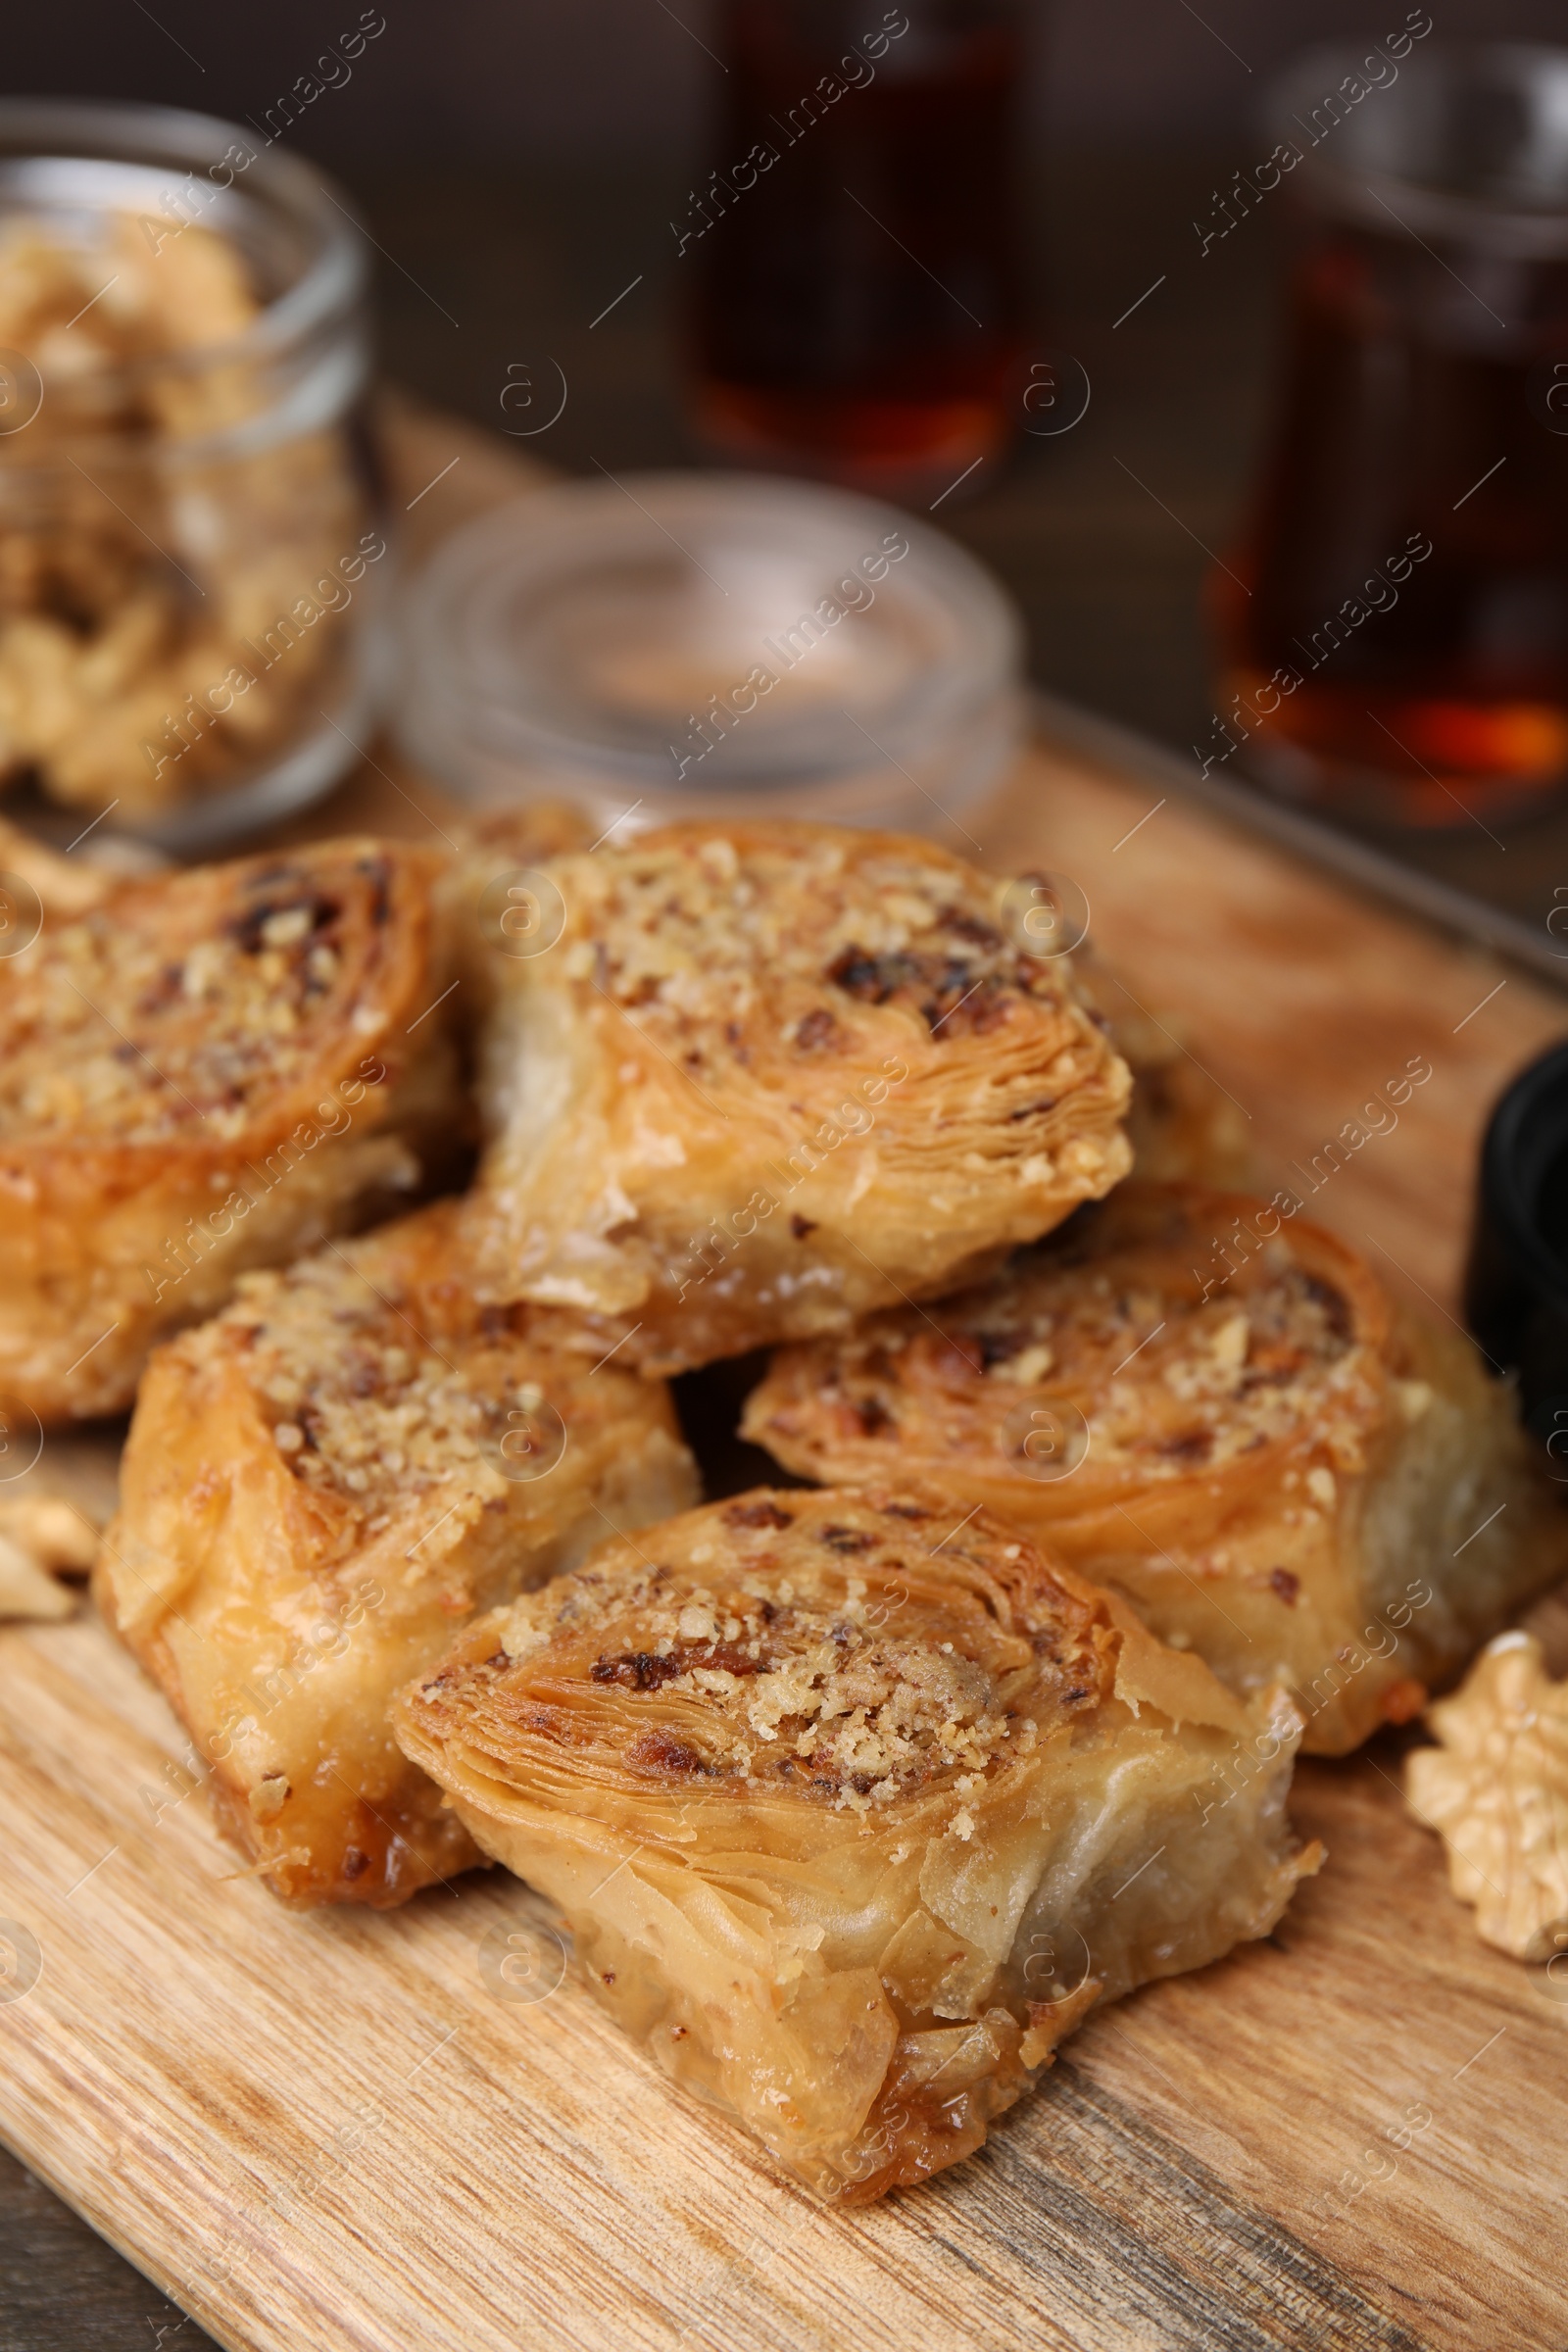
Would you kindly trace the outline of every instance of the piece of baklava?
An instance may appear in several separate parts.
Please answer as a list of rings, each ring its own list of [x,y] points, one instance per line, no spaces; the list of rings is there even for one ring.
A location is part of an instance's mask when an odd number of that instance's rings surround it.
[[[541,801],[489,810],[448,840],[455,850],[435,888],[436,918],[445,961],[462,982],[461,1029],[468,1036],[489,1016],[505,971],[517,951],[535,942],[546,905],[553,910],[553,896],[540,871],[551,858],[589,847],[593,835],[585,815],[568,802]]]
[[[1112,1186],[1130,1163],[1120,1125],[1131,1081],[1062,958],[1033,946],[1010,886],[914,838],[804,824],[686,823],[548,862],[528,904],[519,906],[479,1067],[488,1144],[474,1200],[473,1245],[491,1295],[564,1304],[589,1319],[589,1337],[657,1372],[691,1367],[779,1338],[842,1329],[863,1310],[951,1288]]]
[[[0,1396],[49,1422],[126,1407],[151,1345],[221,1304],[241,1268],[278,1263],[407,1197],[465,1127],[430,919],[435,861],[423,852],[368,840],[348,840],[118,885],[75,915],[44,915],[32,944],[0,962]]]
[[[1150,1980],[1200,1966],[1269,1931],[1318,1851],[1298,1851],[1283,1811],[1299,1720],[1282,1692],[1247,1704],[1005,1524],[939,1494],[901,1486],[859,1491],[757,1491],[606,1547],[569,1576],[475,1623],[437,1671],[397,1700],[393,1721],[408,1754],[442,1785],[477,1842],[562,1907],[592,1991],[670,2077],[740,2118],[787,2168],[823,2195],[865,2199],[935,2173],[972,2151],[1089,2008]]]
[[[123,877],[115,870],[93,862],[83,863],[49,847],[4,816],[0,816],[0,946],[9,956],[24,951],[47,919],[67,919],[84,912],[110,895]],[[114,848],[135,859],[146,857],[149,870],[157,870],[159,861],[154,854],[141,852],[138,845],[120,843]]]
[[[1210,1073],[1191,1056],[1181,1041],[1179,1016],[1170,1015],[1168,1025],[1125,1000],[1102,964],[1092,964],[1086,975],[1096,999],[1107,1006],[1108,1036],[1132,1076],[1132,1092],[1125,1122],[1135,1176],[1152,1181],[1196,1181],[1218,1186],[1245,1186],[1253,1176],[1253,1163],[1243,1113]]]
[[[1396,1312],[1364,1259],[1282,1203],[1192,1187],[1132,1184],[985,1285],[927,1308],[877,1315],[846,1341],[783,1349],[748,1402],[742,1433],[795,1472],[828,1482],[926,1474],[1032,1528],[1069,1562],[1127,1596],[1160,1638],[1199,1652],[1232,1688],[1245,1692],[1285,1681],[1304,1716],[1307,1751],[1343,1754],[1387,1721],[1405,1722],[1513,1608],[1568,1566],[1568,1524],[1529,1464],[1508,1390],[1488,1377],[1469,1343]]]
[[[218,1319],[161,1348],[147,1368],[123,1459],[121,1510],[105,1536],[94,1587],[104,1612],[167,1693],[207,1764],[220,1819],[283,1897],[390,1904],[479,1859],[458,1821],[395,1745],[386,1721],[391,1692],[437,1658],[466,1617],[568,1566],[612,1532],[682,1509],[697,1488],[664,1388],[559,1346],[549,1313],[478,1306],[462,1277],[454,1203],[442,1202],[279,1273],[249,1274]]]

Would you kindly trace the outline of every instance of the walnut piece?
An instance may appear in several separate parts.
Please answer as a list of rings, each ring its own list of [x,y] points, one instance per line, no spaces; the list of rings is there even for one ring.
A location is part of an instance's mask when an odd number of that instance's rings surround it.
[[[98,1542],[96,1531],[80,1511],[61,1498],[40,1494],[29,1494],[0,1500],[0,1619],[58,1619],[72,1614],[75,1598],[51,1571],[84,1573],[91,1568]]]
[[[1554,1682],[1545,1674],[1541,1644],[1532,1635],[1517,1631],[1501,1634],[1484,1649],[1458,1692],[1429,1708],[1426,1719],[1442,1745],[1414,1752],[1407,1760],[1405,1789],[1412,1811],[1445,1837],[1453,1892],[1476,1907],[1476,1927],[1484,1939],[1524,1962],[1549,1960],[1568,1922],[1568,1682]]]

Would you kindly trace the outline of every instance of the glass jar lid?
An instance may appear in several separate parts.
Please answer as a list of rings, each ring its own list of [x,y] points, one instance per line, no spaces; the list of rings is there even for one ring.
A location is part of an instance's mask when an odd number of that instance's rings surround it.
[[[486,801],[566,794],[602,808],[636,809],[637,824],[688,813],[800,814],[863,822],[921,823],[984,788],[1017,740],[1021,632],[1011,606],[987,572],[956,544],[891,507],[845,493],[763,476],[668,474],[565,484],[530,494],[466,527],[444,545],[414,593],[408,614],[401,731],[413,758],[461,792]]]

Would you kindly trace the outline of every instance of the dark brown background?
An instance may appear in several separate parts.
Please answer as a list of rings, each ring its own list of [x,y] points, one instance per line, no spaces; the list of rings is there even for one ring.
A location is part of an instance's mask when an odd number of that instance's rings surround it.
[[[1393,31],[1409,0],[1021,0],[1030,29],[1028,114],[1033,328],[1041,350],[1070,350],[1089,368],[1094,396],[1083,425],[1057,441],[1023,442],[1010,469],[984,468],[971,499],[944,506],[941,519],[999,568],[1024,604],[1039,681],[1187,750],[1211,715],[1199,590],[1208,557],[1233,531],[1265,413],[1279,208],[1264,208],[1200,262],[1192,224],[1232,172],[1257,162],[1260,92],[1283,61],[1310,42]],[[384,363],[394,377],[497,428],[509,365],[560,363],[570,389],[562,422],[526,447],[572,471],[687,462],[679,405],[678,277],[667,221],[710,165],[704,119],[718,78],[710,0],[384,0],[385,29],[287,133],[290,147],[330,167],[360,199],[379,246]],[[15,12],[6,31],[8,87],[155,100],[258,120],[361,15],[362,0],[217,8],[189,0],[104,0]],[[1565,37],[1562,0],[1433,0],[1438,37]],[[1168,282],[1119,330],[1111,322],[1163,271]],[[640,272],[644,280],[596,330],[588,322]]]

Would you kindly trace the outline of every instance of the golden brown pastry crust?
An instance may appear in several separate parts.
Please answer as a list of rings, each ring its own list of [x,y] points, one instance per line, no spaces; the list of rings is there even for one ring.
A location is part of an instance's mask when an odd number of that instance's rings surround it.
[[[168,1694],[209,1764],[220,1819],[284,1897],[390,1904],[478,1859],[462,1828],[394,1746],[385,1717],[391,1691],[437,1657],[466,1617],[566,1566],[615,1528],[662,1516],[693,1499],[696,1480],[663,1387],[561,1348],[551,1316],[478,1306],[463,1277],[455,1202],[444,1201],[280,1273],[249,1275],[221,1316],[159,1350],[144,1379],[122,1464],[121,1511],[105,1536],[95,1586],[103,1611]]]
[[[541,801],[488,810],[448,838],[456,851],[434,887],[435,919],[443,963],[461,981],[456,1021],[471,1061],[477,1037],[491,1016],[506,962],[498,948],[505,938],[501,923],[528,896],[535,877],[551,858],[589,848],[594,834],[583,812],[569,802]]]
[[[673,2079],[738,2116],[787,2167],[823,2194],[860,2200],[925,2178],[972,2151],[1095,2000],[1205,1962],[1270,1928],[1317,1853],[1298,1853],[1282,1811],[1299,1721],[1281,1695],[1247,1706],[1004,1524],[930,1489],[756,1492],[607,1546],[571,1575],[473,1625],[441,1666],[397,1700],[393,1723],[408,1753],[442,1784],[478,1842],[563,1907],[593,1992]],[[1229,1806],[1221,1794],[1244,1752],[1251,1769]]]
[[[431,941],[432,858],[400,845],[354,839],[116,886],[74,917],[46,919],[33,946],[0,963],[0,1393],[47,1422],[123,1409],[153,1343],[221,1304],[241,1268],[278,1262],[408,1195],[465,1127],[445,1009],[429,1010],[444,982]]]
[[[1305,1717],[1308,1752],[1346,1753],[1386,1721],[1404,1722],[1519,1601],[1562,1572],[1568,1529],[1529,1466],[1508,1392],[1488,1378],[1467,1344],[1397,1317],[1367,1264],[1322,1229],[1249,1196],[1134,1183],[985,1286],[929,1307],[876,1316],[848,1340],[781,1351],[748,1404],[742,1432],[796,1472],[830,1482],[904,1474],[931,1476],[1027,1525],[1081,1570],[1126,1594],[1161,1638],[1196,1649],[1239,1691],[1285,1681]]]
[[[593,1337],[659,1371],[693,1366],[779,1337],[841,1329],[865,1309],[947,1288],[1104,1191],[1126,1171],[1127,1072],[1079,998],[1066,960],[1037,958],[1009,911],[1009,889],[924,841],[808,825],[691,824],[550,861],[546,879],[556,895],[540,927],[498,962],[500,996],[481,1060],[481,1095],[490,1140],[474,1200],[473,1245],[490,1292],[566,1305],[589,1320]]]

